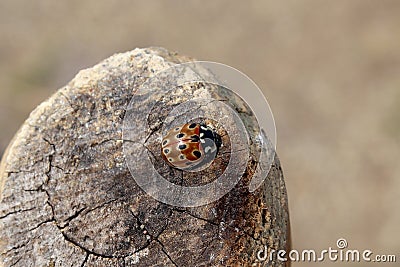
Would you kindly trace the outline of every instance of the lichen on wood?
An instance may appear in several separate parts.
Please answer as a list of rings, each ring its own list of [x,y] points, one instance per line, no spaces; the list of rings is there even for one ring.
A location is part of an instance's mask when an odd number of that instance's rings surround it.
[[[161,48],[147,48],[114,55],[91,68],[80,71],[76,77],[33,111],[15,136],[3,158],[0,169],[0,266],[251,266],[262,266],[267,263],[257,260],[257,252],[266,246],[271,249],[289,249],[289,220],[286,191],[279,161],[276,157],[269,173],[262,186],[252,193],[246,189],[257,162],[257,151],[251,148],[251,157],[242,159],[248,164],[242,180],[226,195],[217,201],[201,207],[186,208],[176,207],[159,202],[144,192],[135,182],[127,167],[123,150],[122,125],[128,103],[137,88],[156,73],[176,64],[193,60]],[[156,123],[164,117],[166,111],[154,110],[149,118],[149,125],[154,125],[146,144],[155,166],[167,179],[190,186],[197,182],[202,183],[208,182],[212,174],[222,170],[229,156],[229,137],[226,141],[226,157],[215,162],[213,167],[202,173],[203,180],[196,180],[196,175],[176,170],[163,163],[159,158],[157,140],[160,133]],[[238,109],[251,136],[255,120],[250,111],[245,113],[246,106],[233,96],[219,88],[209,88],[208,92],[217,100],[226,101]],[[167,97],[163,100],[166,107],[189,97],[187,88],[172,101]],[[285,266],[284,262],[272,261],[270,266]],[[205,85],[200,84],[191,91],[208,89]]]

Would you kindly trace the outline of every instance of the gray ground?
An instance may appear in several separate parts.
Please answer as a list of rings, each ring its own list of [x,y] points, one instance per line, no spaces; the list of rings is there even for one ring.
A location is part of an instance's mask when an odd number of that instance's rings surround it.
[[[339,237],[346,238],[351,249],[371,249],[376,254],[396,254],[400,262],[400,242],[398,236],[400,193],[400,123],[400,15],[400,1],[392,0],[284,1],[246,1],[239,5],[229,1],[101,1],[10,1],[0,0],[0,151],[3,151],[17,129],[35,106],[68,81],[81,69],[92,65],[114,53],[140,47],[159,45],[204,60],[218,61],[236,67],[251,77],[261,87],[269,101],[276,119],[278,134],[278,151],[284,168],[290,203],[294,249],[323,249],[334,246]],[[293,266],[344,266],[344,263],[297,263]],[[379,266],[376,262],[368,266]]]

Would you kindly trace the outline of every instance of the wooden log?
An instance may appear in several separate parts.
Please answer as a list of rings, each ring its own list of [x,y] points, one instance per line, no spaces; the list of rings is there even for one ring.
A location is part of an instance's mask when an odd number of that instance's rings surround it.
[[[91,68],[82,71],[67,85],[59,90],[34,110],[15,136],[2,159],[0,171],[0,265],[7,266],[263,266],[268,263],[257,259],[257,253],[265,248],[288,250],[290,245],[290,230],[286,190],[279,161],[276,155],[270,171],[262,186],[252,193],[247,189],[260,153],[250,141],[250,157],[241,159],[247,164],[242,180],[226,195],[214,202],[198,207],[178,207],[159,202],[140,188],[127,167],[122,128],[123,122],[129,102],[138,87],[157,72],[179,63],[193,60],[161,48],[147,48],[114,55]],[[159,151],[160,123],[170,109],[156,106],[148,118],[149,134],[146,146],[155,168],[168,180],[190,186],[211,181],[216,174],[222,171],[232,155],[229,150],[230,137],[225,137],[226,146],[210,168],[202,172],[201,180],[195,173],[183,172],[172,168],[162,161]],[[173,107],[177,101],[186,100],[194,93],[205,90],[216,99],[227,102],[236,110],[244,122],[251,138],[256,137],[255,119],[252,113],[240,99],[218,88],[210,88],[201,83],[175,92],[174,97],[160,100],[166,107]],[[268,266],[287,266],[285,262],[274,259]],[[139,157],[134,164],[142,164]]]

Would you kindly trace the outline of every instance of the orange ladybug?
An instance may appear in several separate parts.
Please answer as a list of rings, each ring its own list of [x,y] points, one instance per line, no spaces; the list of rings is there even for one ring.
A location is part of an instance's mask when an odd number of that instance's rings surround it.
[[[221,138],[211,127],[204,124],[194,123],[187,123],[180,127],[177,127],[171,130],[163,137],[162,142],[161,153],[165,161],[171,166],[183,170],[197,168],[209,163],[213,160],[221,145]]]

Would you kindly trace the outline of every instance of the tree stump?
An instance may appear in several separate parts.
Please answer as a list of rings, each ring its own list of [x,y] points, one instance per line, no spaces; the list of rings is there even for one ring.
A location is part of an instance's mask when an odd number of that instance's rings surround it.
[[[179,63],[193,60],[161,48],[148,48],[117,54],[89,69],[83,70],[68,84],[34,110],[15,136],[1,161],[0,173],[0,265],[5,266],[272,266],[283,266],[287,263],[276,260],[264,262],[257,259],[257,253],[265,248],[276,250],[288,250],[290,243],[289,219],[286,190],[279,161],[276,156],[268,176],[260,188],[250,194],[247,188],[257,162],[257,149],[250,149],[250,157],[243,159],[247,165],[242,180],[227,194],[215,202],[198,207],[177,207],[159,202],[144,192],[133,179],[134,174],[128,170],[123,149],[122,124],[130,100],[138,87],[157,72]],[[160,159],[158,141],[160,134],[160,122],[168,111],[156,107],[148,117],[148,123],[152,126],[146,146],[156,168],[166,179],[187,186],[208,182],[213,174],[222,170],[230,156],[228,136],[221,157],[208,169],[202,172],[202,179],[198,180],[195,173],[186,173],[172,168]],[[209,94],[222,101],[227,101],[238,111],[252,138],[254,117],[243,103],[215,87]],[[159,100],[169,108],[178,100],[184,99],[188,90],[193,93],[206,88],[204,84],[176,91],[174,99]]]

